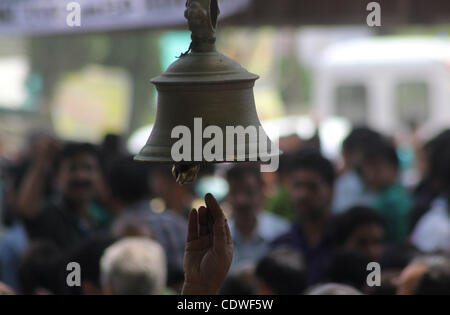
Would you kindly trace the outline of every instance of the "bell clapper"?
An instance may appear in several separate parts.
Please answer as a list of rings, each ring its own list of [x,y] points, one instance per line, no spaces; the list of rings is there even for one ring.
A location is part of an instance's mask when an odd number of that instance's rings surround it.
[[[176,181],[179,185],[183,185],[187,183],[191,183],[196,180],[198,173],[200,169],[200,165],[196,164],[174,164],[172,168],[172,173],[176,180]]]

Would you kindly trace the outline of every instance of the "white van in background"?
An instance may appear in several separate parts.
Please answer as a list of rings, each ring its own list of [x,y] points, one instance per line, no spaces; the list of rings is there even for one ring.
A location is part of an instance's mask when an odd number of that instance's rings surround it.
[[[421,134],[425,139],[450,126],[450,40],[442,38],[392,37],[383,37],[341,41],[326,48],[314,70],[314,80],[313,105],[322,118],[336,116],[345,118],[355,125],[364,124],[383,132],[393,134],[403,131],[413,124],[418,126]]]

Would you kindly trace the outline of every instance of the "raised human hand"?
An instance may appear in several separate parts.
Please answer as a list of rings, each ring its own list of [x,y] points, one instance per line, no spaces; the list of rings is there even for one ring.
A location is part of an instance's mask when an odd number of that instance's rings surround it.
[[[185,283],[184,284],[182,294],[187,295],[201,294],[206,295],[217,294],[223,283],[232,261],[233,251],[233,245],[229,228],[227,221],[219,205],[216,200],[210,193],[205,196],[206,207],[201,206],[198,210],[194,209],[190,212],[188,226],[188,232],[184,260]]]

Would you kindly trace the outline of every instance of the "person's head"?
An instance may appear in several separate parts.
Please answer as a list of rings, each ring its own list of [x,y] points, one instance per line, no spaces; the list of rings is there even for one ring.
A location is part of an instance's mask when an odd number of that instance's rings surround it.
[[[376,261],[380,259],[383,253],[385,236],[385,223],[382,217],[373,209],[365,207],[353,207],[338,217],[336,224],[336,239],[337,245],[359,253],[368,257]]]
[[[257,293],[255,289],[244,280],[237,275],[231,275],[226,278],[222,287],[219,293],[221,295],[254,295]]]
[[[108,181],[112,193],[115,198],[118,199],[123,206],[128,206],[150,198],[149,167],[144,163],[135,161],[131,155],[127,157],[121,157],[113,160],[107,173]]]
[[[147,222],[143,221],[141,217],[134,215],[132,211],[130,215],[122,215],[115,219],[110,228],[111,234],[118,239],[129,237],[137,237],[154,239],[154,234],[151,228]]]
[[[84,143],[68,143],[63,148],[57,157],[55,168],[55,178],[57,187],[64,196],[77,203],[87,202],[94,198],[96,191],[95,186],[101,175],[99,164],[98,155],[96,147],[90,144]]]
[[[155,241],[144,238],[126,238],[112,245],[105,250],[100,262],[101,278],[102,287],[105,294],[120,295],[148,295],[161,294],[166,284],[167,270],[165,253],[160,244]]]
[[[433,266],[429,268],[421,278],[418,283],[416,290],[414,291],[414,295],[450,295],[450,261],[447,259],[447,264],[443,265]]]
[[[384,251],[379,261],[381,269],[381,286],[370,287],[365,290],[365,292],[371,295],[395,295],[398,290],[400,276],[402,272],[420,253],[409,241],[405,240],[405,241],[389,244]]]
[[[347,168],[352,169],[359,169],[363,162],[364,153],[367,147],[371,145],[374,141],[379,141],[381,137],[379,133],[370,129],[367,127],[358,127],[354,128],[344,141],[342,147],[342,154]]]
[[[120,135],[114,134],[107,134],[103,139],[102,143],[101,144],[101,154],[105,157],[107,156],[106,155],[114,157],[123,156],[126,151],[123,144],[123,139]]]
[[[236,217],[245,217],[249,215],[254,215],[261,210],[262,205],[264,201],[263,181],[261,175],[259,166],[246,163],[244,164],[237,164],[227,171],[226,176],[229,186],[228,200]]]
[[[288,136],[282,137],[280,137],[279,142],[279,149],[285,154],[291,154],[297,152],[301,149],[302,146],[304,141],[296,134],[293,134]]]
[[[419,250],[412,244],[407,240],[403,240],[405,241],[389,244],[383,253],[380,262],[383,270],[388,270],[400,272],[405,268],[417,257],[421,254]]]
[[[81,273],[81,287],[75,287],[71,289],[71,294],[96,295],[103,293],[100,281],[100,260],[105,250],[114,243],[115,239],[106,235],[97,235],[89,238],[76,247],[69,257],[69,262],[76,262],[80,265]]]
[[[367,274],[368,276],[367,266],[372,260],[364,255],[362,255],[357,252],[348,249],[338,248],[333,254],[329,261],[328,267],[326,272],[326,276],[329,282],[349,285],[359,290],[362,290],[366,288]]]
[[[60,293],[62,288],[61,283],[61,269],[60,269],[63,256],[62,252],[58,249],[56,245],[50,242],[40,241],[36,241],[31,243],[30,243],[19,264],[18,275],[20,293],[28,295],[35,294],[56,294]]]
[[[255,271],[256,265],[252,262],[245,262],[239,264],[230,272],[225,280],[223,285],[219,293],[221,295],[253,295],[258,294],[258,279],[256,278]]]
[[[255,274],[260,284],[260,294],[272,294],[276,295],[297,294],[301,294],[307,287],[307,270],[303,258],[298,251],[288,248],[279,248],[271,251],[258,262],[256,267]]]
[[[364,181],[369,188],[376,190],[381,190],[386,188],[393,184],[397,180],[399,172],[399,159],[394,144],[387,140],[383,140],[375,142],[365,150],[363,162],[361,169]]]
[[[302,151],[290,160],[290,173],[288,181],[289,189],[292,201],[299,217],[305,220],[314,220],[321,219],[328,214],[333,195],[333,188],[335,177],[335,173],[334,168],[330,161],[323,157],[320,153],[313,151]]]
[[[356,289],[350,286],[341,284],[333,283],[329,283],[327,284],[319,285],[312,288],[308,290],[307,295],[362,295],[362,293]]]

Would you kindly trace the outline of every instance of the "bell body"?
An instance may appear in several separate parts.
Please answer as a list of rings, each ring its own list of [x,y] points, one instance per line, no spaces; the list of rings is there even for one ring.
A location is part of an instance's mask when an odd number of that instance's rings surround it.
[[[155,162],[174,162],[172,155],[172,147],[180,139],[172,136],[172,131],[178,126],[186,126],[191,132],[191,154],[190,161],[184,162],[211,162],[198,154],[210,139],[203,139],[203,131],[210,126],[218,126],[222,132],[222,157],[213,162],[235,162],[261,160],[265,161],[272,156],[279,155],[279,151],[272,152],[271,143],[261,126],[256,110],[253,89],[257,76],[248,72],[234,61],[216,52],[192,53],[179,59],[161,76],[152,80],[156,86],[158,93],[156,120],[152,133],[146,145],[136,158],[137,160]],[[230,128],[242,126],[241,131],[250,127],[257,133],[257,138],[247,135],[243,146],[238,146],[239,137],[234,138],[234,149],[230,152]],[[202,126],[199,129],[199,118]]]
[[[196,164],[204,162],[226,162],[259,161],[267,162],[272,156],[277,156],[281,153],[272,144],[261,126],[255,107],[253,88],[258,76],[250,73],[233,60],[217,52],[215,46],[215,38],[217,19],[220,12],[217,0],[187,0],[185,14],[192,32],[192,41],[188,52],[184,54],[168,68],[166,72],[151,81],[156,85],[158,95],[156,121],[149,139],[135,160],[154,162]],[[180,161],[178,157],[174,158],[171,151],[180,140],[175,132],[180,126],[191,134],[189,143],[190,155]],[[217,142],[214,148],[214,160],[203,154],[203,146],[209,141],[203,137],[205,129],[213,125],[215,131],[220,130],[219,135],[215,134],[212,138],[222,137],[222,142]],[[230,128],[239,128],[240,135],[230,142]]]

